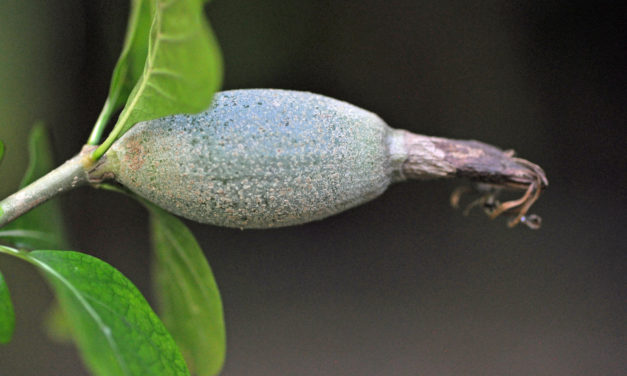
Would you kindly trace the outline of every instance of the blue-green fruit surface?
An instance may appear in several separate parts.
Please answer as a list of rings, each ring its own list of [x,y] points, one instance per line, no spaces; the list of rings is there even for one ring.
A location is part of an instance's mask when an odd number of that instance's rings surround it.
[[[373,199],[382,193],[392,181],[395,168],[389,154],[389,135],[395,131],[386,125],[377,115],[347,103],[312,93],[267,89],[222,91],[215,95],[212,106],[205,112],[194,115],[174,115],[137,124],[107,151],[104,167],[120,183],[139,195],[173,213],[199,222],[238,228],[264,228],[294,225],[324,218]]]

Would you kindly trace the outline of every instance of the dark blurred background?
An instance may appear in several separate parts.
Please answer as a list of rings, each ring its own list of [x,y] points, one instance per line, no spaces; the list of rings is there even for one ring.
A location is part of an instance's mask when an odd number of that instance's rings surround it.
[[[291,0],[214,0],[206,10],[223,48],[226,67],[225,88],[268,87],[307,90],[342,99],[375,112],[393,126],[424,134],[475,139],[518,150],[519,155],[545,167],[551,186],[531,210],[545,218],[542,230],[508,229],[502,219],[490,221],[477,211],[468,218],[448,206],[448,196],[459,182],[445,181],[410,183],[394,186],[378,200],[318,223],[270,231],[240,231],[190,223],[212,265],[223,296],[228,336],[228,356],[223,375],[627,375],[626,319],[627,297],[625,144],[627,69],[625,10],[617,2],[376,0],[350,1]],[[0,137],[9,147],[0,171],[0,196],[13,192],[27,164],[24,148],[27,132],[38,118],[50,125],[58,163],[74,155],[84,143],[106,97],[110,75],[122,44],[128,9],[127,0],[1,0],[0,5]],[[83,189],[62,198],[74,248],[100,257],[123,271],[150,298],[147,215],[138,204],[112,193]],[[41,319],[53,296],[31,266],[7,257],[0,257],[0,267],[8,280],[18,317],[13,343],[0,348],[0,375],[87,375],[72,346],[54,344],[43,334]]]

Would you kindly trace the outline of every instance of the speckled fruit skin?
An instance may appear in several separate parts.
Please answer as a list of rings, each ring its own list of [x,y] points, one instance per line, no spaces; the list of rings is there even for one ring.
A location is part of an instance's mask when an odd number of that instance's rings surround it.
[[[238,228],[266,228],[294,225],[324,218],[373,199],[382,193],[393,180],[394,168],[389,154],[388,137],[392,131],[377,115],[347,103],[312,93],[269,89],[227,91],[216,94],[212,106],[205,112],[194,115],[176,115],[137,124],[107,151],[104,169],[114,174],[117,181],[144,198],[176,214],[199,222]]]

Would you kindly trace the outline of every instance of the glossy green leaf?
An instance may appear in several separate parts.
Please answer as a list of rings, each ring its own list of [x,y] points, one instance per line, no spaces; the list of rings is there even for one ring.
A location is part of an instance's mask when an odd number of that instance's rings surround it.
[[[222,59],[217,41],[203,13],[203,0],[153,0],[157,2],[154,8],[148,46],[148,52],[142,74],[132,90],[113,130],[106,140],[94,153],[94,157],[98,158],[107,150],[112,143],[136,123],[178,113],[197,113],[207,108],[210,104],[213,95],[221,85],[222,77]]]
[[[122,51],[114,69],[107,99],[87,144],[95,145],[99,143],[101,135],[112,114],[123,106],[136,83],[142,75],[148,51],[149,36],[155,4],[154,0],[132,0],[126,35]]]
[[[171,336],[136,287],[118,271],[107,263],[88,255],[71,251],[34,251],[29,253],[20,252],[20,257],[30,262],[39,268],[50,284],[63,310],[72,326],[72,335],[75,340],[83,358],[94,374],[99,376],[160,375],[189,375],[184,360]]]
[[[0,344],[6,344],[11,340],[15,325],[15,315],[8,288],[1,272],[0,274]]]
[[[218,288],[211,269],[202,251],[193,235],[184,223],[170,214],[151,205],[151,230],[154,250],[153,275],[160,316],[182,351],[192,372],[196,375],[205,376],[218,374],[224,363],[226,347],[225,329],[222,304]]]
[[[68,243],[66,238],[59,200],[51,200],[17,219],[0,230],[0,236],[16,246],[33,249],[38,248],[66,248]],[[35,124],[29,136],[29,165],[20,185],[20,189],[33,182],[54,168],[51,144],[45,127],[41,124]]]

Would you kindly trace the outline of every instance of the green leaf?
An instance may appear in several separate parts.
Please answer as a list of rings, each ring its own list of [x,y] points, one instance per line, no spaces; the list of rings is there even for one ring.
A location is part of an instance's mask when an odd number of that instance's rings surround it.
[[[33,249],[38,248],[65,248],[68,244],[63,223],[60,205],[58,200],[51,200],[17,219],[0,230],[0,238],[4,238],[16,246]],[[21,189],[33,182],[54,168],[51,144],[46,129],[42,124],[38,123],[33,128],[29,136],[29,165],[20,185]]]
[[[200,376],[217,375],[224,364],[226,348],[226,338],[222,304],[218,288],[211,269],[202,251],[192,233],[183,222],[165,211],[150,205],[151,230],[154,252],[153,275],[160,316],[182,351],[192,372]]]
[[[128,27],[122,53],[114,69],[109,94],[109,98],[113,104],[114,111],[120,109],[127,99],[136,83],[142,75],[148,51],[148,44],[154,4],[149,0],[132,0]]]
[[[132,0],[126,35],[122,52],[117,62],[113,72],[108,96],[104,106],[89,138],[88,144],[95,145],[99,143],[101,135],[113,112],[119,110],[127,100],[130,93],[137,82],[142,75],[148,51],[148,44],[154,6],[154,0]]]
[[[203,13],[203,0],[154,0],[156,5],[153,9],[152,25],[150,31],[147,56],[142,74],[129,96],[125,107],[119,117],[114,129],[105,141],[93,154],[94,158],[99,158],[110,146],[115,141],[136,123],[178,113],[196,113],[206,109],[210,105],[213,94],[219,89],[222,79],[222,59],[217,41]]]
[[[171,336],[136,287],[118,271],[107,263],[88,255],[72,251],[35,251],[28,253],[20,251],[20,256],[38,267],[51,285],[69,322],[72,326],[72,334],[86,363],[95,374],[100,376],[157,375],[189,375],[184,360]]]
[[[1,272],[0,274],[0,344],[6,344],[11,340],[15,325],[15,315],[8,288]]]

